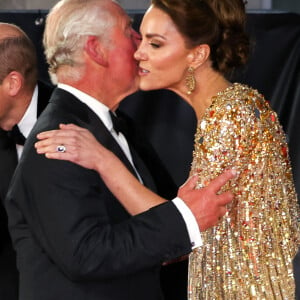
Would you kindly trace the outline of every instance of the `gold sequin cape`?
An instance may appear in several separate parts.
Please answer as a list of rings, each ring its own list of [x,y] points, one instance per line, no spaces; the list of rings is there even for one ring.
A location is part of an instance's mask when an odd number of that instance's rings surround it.
[[[229,168],[235,168],[239,174],[238,178],[231,181],[223,190],[231,190],[236,196],[219,225],[202,233],[203,246],[194,250],[189,259],[189,280],[188,295],[191,300],[237,299],[241,300],[252,299],[266,300],[279,299],[294,299],[294,281],[292,267],[292,260],[297,251],[299,243],[297,219],[299,213],[286,142],[284,133],[278,121],[276,113],[272,110],[261,94],[247,86],[235,83],[224,91],[217,94],[213,99],[203,118],[199,120],[196,135],[191,174],[198,174],[198,189],[206,185],[208,181]]]

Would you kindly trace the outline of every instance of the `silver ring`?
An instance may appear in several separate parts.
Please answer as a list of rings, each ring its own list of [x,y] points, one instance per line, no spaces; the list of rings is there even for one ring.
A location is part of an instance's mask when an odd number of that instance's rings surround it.
[[[57,152],[61,152],[62,153],[66,152],[66,147],[63,145],[58,145],[56,149]]]

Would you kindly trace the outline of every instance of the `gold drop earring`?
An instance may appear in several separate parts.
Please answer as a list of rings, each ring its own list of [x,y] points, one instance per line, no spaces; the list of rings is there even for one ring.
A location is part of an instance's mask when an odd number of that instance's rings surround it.
[[[188,71],[188,74],[185,80],[186,85],[187,89],[187,94],[190,95],[191,95],[194,90],[195,90],[196,82],[194,75],[194,69],[193,67],[189,67],[187,71]]]

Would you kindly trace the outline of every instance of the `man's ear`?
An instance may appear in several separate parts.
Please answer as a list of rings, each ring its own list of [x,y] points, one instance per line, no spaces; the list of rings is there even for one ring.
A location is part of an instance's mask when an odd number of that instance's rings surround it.
[[[12,97],[17,95],[22,88],[24,84],[24,78],[22,74],[16,71],[12,71],[5,77],[2,84],[7,94]]]
[[[107,66],[107,62],[105,58],[104,51],[101,42],[100,42],[98,37],[94,36],[89,36],[86,42],[84,49],[90,59],[103,66]]]
[[[208,60],[210,55],[210,49],[209,45],[205,44],[201,44],[193,48],[188,56],[189,64],[191,66],[195,68],[196,69]]]

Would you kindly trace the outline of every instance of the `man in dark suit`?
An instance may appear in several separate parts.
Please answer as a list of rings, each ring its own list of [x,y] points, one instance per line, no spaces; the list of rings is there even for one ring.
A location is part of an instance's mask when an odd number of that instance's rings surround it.
[[[24,139],[13,135],[12,128],[18,124],[25,137],[27,136],[38,116],[47,104],[50,97],[51,89],[40,81],[37,85],[37,70],[36,55],[34,47],[32,43],[24,32],[18,27],[12,24],[0,23],[0,132],[0,202],[0,272],[0,299],[5,299],[14,300],[18,299],[18,274],[16,266],[16,258],[8,231],[7,218],[3,203],[8,187],[10,181],[17,164],[23,148]]]
[[[114,110],[123,98],[136,90],[138,85],[137,65],[133,58],[139,36],[132,28],[130,19],[118,4],[110,0],[70,0],[59,2],[51,11],[47,19],[44,39],[45,51],[51,74],[57,77],[58,85],[51,97],[49,104],[40,117],[27,140],[23,153],[6,200],[10,231],[17,254],[17,262],[20,273],[20,300],[76,299],[93,300],[162,300],[159,277],[161,263],[189,253],[193,246],[201,243],[200,231],[214,225],[226,210],[225,205],[233,199],[231,194],[216,195],[219,189],[232,175],[226,174],[202,190],[195,190],[189,186],[182,188],[184,198],[166,202],[147,211],[132,217],[114,196],[96,172],[66,161],[52,160],[37,154],[34,147],[37,132],[58,128],[60,123],[74,123],[91,131],[100,142],[118,156],[128,169],[148,187],[155,190],[154,182],[141,160],[122,134],[114,128],[109,110]],[[60,152],[68,151],[63,144],[58,144],[56,149]]]

